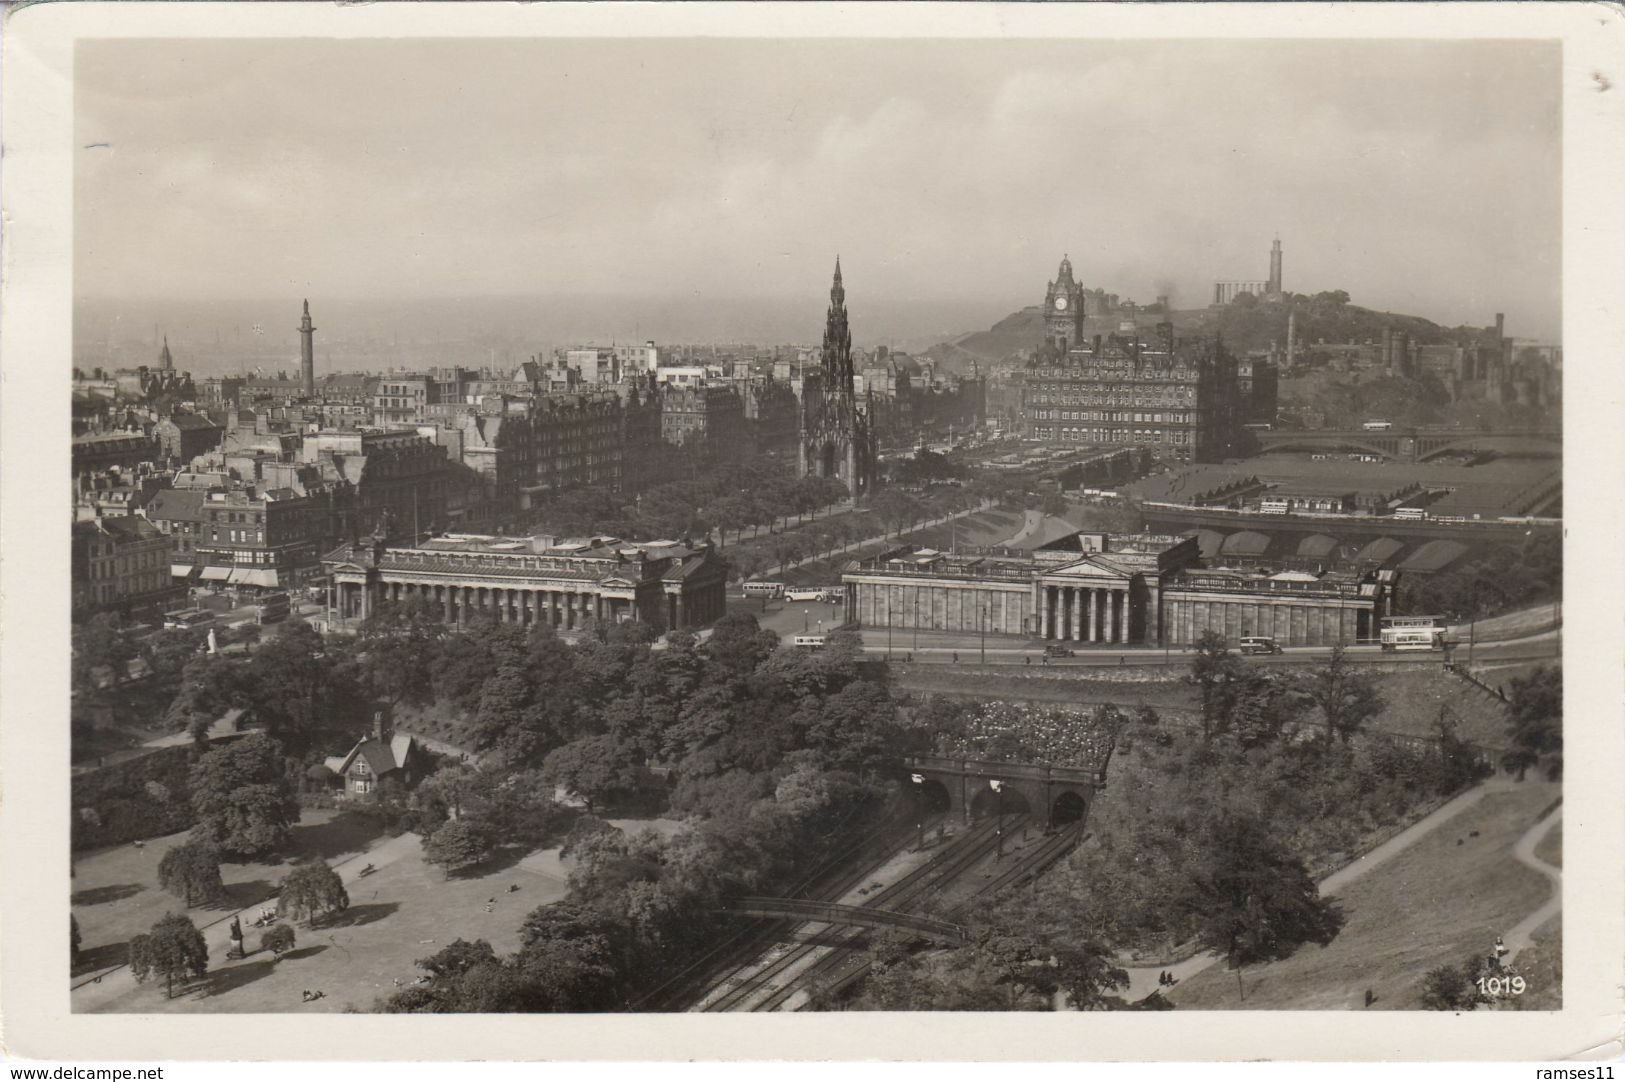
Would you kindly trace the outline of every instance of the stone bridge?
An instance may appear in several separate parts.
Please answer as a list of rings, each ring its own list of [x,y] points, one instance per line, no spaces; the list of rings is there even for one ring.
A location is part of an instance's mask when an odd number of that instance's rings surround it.
[[[955,945],[965,943],[966,936],[963,928],[949,922],[876,908],[810,900],[772,897],[742,897],[729,906],[726,912],[751,916],[780,918],[873,928],[900,928],[915,932],[941,943]]]
[[[1025,765],[1008,762],[935,756],[919,756],[906,759],[906,770],[924,780],[920,783],[928,805],[969,822],[975,817],[996,813],[1001,806],[1007,812],[1025,808],[1044,823],[1046,829],[1086,820],[1089,806],[1105,783],[1105,764],[1096,769]],[[1002,783],[998,792],[990,785],[993,781]]]
[[[1479,430],[1414,428],[1382,431],[1364,430],[1262,431],[1254,433],[1260,451],[1352,451],[1379,455],[1385,458],[1420,462],[1445,453],[1460,452],[1512,451],[1561,453],[1562,435],[1558,429]]]

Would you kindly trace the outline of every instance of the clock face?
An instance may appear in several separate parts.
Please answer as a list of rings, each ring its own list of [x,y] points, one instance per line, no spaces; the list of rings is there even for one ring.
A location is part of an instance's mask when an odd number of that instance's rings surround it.
[[[1054,306],[1056,310],[1061,311],[1065,310],[1068,306],[1068,302],[1067,298],[1063,296],[1060,296],[1055,299]]]

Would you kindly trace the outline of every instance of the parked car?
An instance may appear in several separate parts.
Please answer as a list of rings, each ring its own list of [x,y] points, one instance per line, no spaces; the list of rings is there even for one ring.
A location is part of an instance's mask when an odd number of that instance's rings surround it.
[[[1056,658],[1076,656],[1075,651],[1071,649],[1056,643],[1052,643],[1045,646],[1044,651],[1044,656]]]

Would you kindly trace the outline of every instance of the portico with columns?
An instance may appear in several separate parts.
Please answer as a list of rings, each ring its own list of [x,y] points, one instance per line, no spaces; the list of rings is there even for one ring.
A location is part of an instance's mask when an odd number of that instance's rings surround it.
[[[1085,560],[1075,564],[1046,569],[1033,577],[1034,609],[1038,614],[1039,636],[1044,639],[1085,644],[1122,644],[1143,641],[1147,634],[1144,603],[1147,592],[1142,576],[1105,566],[1092,560]]]

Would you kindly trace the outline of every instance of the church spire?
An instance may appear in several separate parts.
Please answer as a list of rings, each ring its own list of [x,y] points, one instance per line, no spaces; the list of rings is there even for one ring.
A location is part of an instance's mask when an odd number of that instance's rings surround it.
[[[854,388],[854,377],[851,355],[851,337],[845,305],[845,294],[838,255],[830,295],[822,353],[822,363],[827,387],[833,390],[851,394]]]

